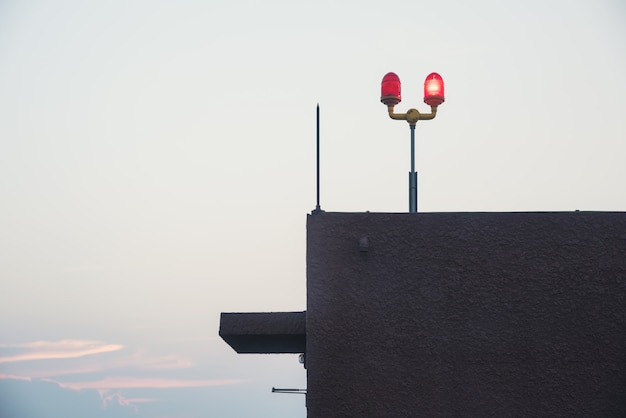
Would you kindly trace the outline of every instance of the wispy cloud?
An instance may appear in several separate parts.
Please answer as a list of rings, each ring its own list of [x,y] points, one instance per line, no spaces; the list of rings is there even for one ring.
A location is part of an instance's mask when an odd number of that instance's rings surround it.
[[[18,380],[31,381],[32,379],[30,377],[14,375],[10,374],[6,374],[0,373],[0,380],[4,379],[9,380]]]
[[[121,350],[125,346],[118,344],[107,344],[99,341],[83,340],[62,340],[58,341],[39,341],[17,344],[0,344],[0,348],[9,348],[24,349],[25,351],[21,353],[13,355],[0,357],[0,363],[6,363],[39,360],[62,359],[75,358]]]
[[[153,378],[143,378],[133,377],[117,376],[115,377],[107,377],[103,379],[95,381],[67,382],[63,383],[55,382],[62,387],[78,390],[85,389],[96,389],[100,390],[109,389],[156,388],[161,389],[176,388],[204,387],[234,385],[247,382],[247,380],[241,379],[225,379],[205,380],[183,379]]]
[[[51,378],[57,376],[80,375],[104,372],[119,369],[133,370],[137,371],[146,370],[169,370],[186,369],[190,368],[193,364],[189,359],[177,355],[157,356],[151,356],[147,355],[141,356],[139,352],[129,356],[124,356],[116,358],[103,358],[99,357],[90,359],[86,357],[78,359],[72,364],[45,364],[40,367],[32,367],[27,370],[22,370],[22,373],[26,373],[30,378]],[[3,379],[2,374],[0,374],[0,379]]]
[[[158,356],[150,355],[143,349],[141,350],[137,350],[129,357],[117,359],[112,365],[112,367],[125,367],[132,366],[136,368],[139,368],[155,370],[161,370],[182,369],[191,367],[193,363],[189,359],[176,354]]]
[[[98,391],[102,404],[102,408],[107,408],[110,404],[115,404],[126,407],[129,407],[133,409],[135,413],[138,413],[139,411],[137,404],[156,402],[160,400],[156,398],[139,398],[125,397],[122,393],[116,392],[112,392],[108,390],[99,389]]]
[[[139,350],[130,355],[126,354],[117,359],[106,356],[75,358],[69,360],[70,364],[58,369],[56,376],[62,376],[62,369],[67,373],[65,378],[49,378],[55,375],[48,371],[46,376],[35,377],[37,371],[22,375],[22,373],[0,373],[0,380],[26,381],[30,382],[29,390],[42,391],[46,394],[54,393],[55,397],[59,396],[69,401],[64,403],[83,402],[90,398],[88,394],[96,392],[99,396],[101,413],[108,409],[115,416],[119,413],[137,415],[142,405],[157,402],[168,402],[171,393],[161,391],[171,389],[198,388],[234,385],[248,382],[248,379],[193,379],[175,376],[163,377],[156,376],[148,377],[133,376],[128,374],[142,370],[151,370],[151,374],[161,369],[170,374],[172,368],[187,368],[192,362],[175,355],[150,357],[145,355],[144,351]],[[95,341],[66,340],[53,342],[43,341],[13,345],[3,344],[3,348],[17,348],[34,350],[32,355],[39,353],[38,358],[61,358],[58,356],[45,356],[41,354],[51,351],[66,352],[71,348],[77,353],[93,350],[98,352],[110,345]],[[109,376],[102,378],[101,372],[108,369],[109,372],[124,367],[125,376]],[[52,391],[45,386],[63,388],[62,392]],[[88,367],[93,363],[102,363],[102,367]],[[18,368],[23,369],[26,363],[15,363]],[[36,366],[40,367],[40,363],[27,363]],[[166,394],[166,398],[160,399],[161,394]],[[140,390],[141,395],[137,396],[136,390]],[[57,416],[68,416],[64,412]],[[71,363],[78,363],[75,368]],[[98,371],[96,375],[89,374]],[[51,363],[58,363],[54,359]],[[135,363],[140,363],[139,368]]]
[[[42,383],[52,384],[63,389],[63,393],[85,396],[85,393],[95,392],[99,394],[102,409],[110,409],[113,414],[120,406],[137,414],[142,404],[165,401],[157,396],[137,396],[135,390],[164,390],[171,389],[212,387],[241,384],[249,381],[242,379],[192,379],[181,376],[173,376],[177,369],[190,369],[193,365],[191,360],[177,353],[153,355],[142,349],[130,349],[120,344],[112,344],[96,340],[67,339],[55,341],[47,341],[43,340],[13,344],[0,344],[0,364],[5,370],[0,375],[0,380],[21,380],[31,382],[34,388],[41,388]],[[167,373],[167,377],[155,377],[154,373]],[[146,374],[147,370],[152,377],[133,375],[137,373]],[[38,363],[32,360],[46,360]]]
[[[125,369],[127,374],[142,370],[179,370],[191,368],[194,363],[188,358],[176,353],[156,355],[149,353],[143,348],[129,351],[127,347],[120,344],[113,344],[92,340],[66,339],[57,341],[36,341],[13,344],[0,343],[0,365],[4,365],[4,373],[25,376],[32,378],[51,378],[56,376],[83,375],[119,369]],[[0,379],[5,378],[0,375]]]
[[[99,341],[88,340],[66,339],[62,339],[64,340],[52,341],[42,340],[22,343],[18,343],[8,344],[0,343],[0,348],[25,348],[54,349],[63,348],[65,349],[86,347],[98,342]]]

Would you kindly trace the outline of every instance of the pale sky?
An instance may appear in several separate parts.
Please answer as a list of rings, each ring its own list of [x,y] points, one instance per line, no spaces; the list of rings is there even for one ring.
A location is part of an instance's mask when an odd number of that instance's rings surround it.
[[[305,217],[315,206],[315,105],[321,103],[322,173],[321,206],[326,211],[404,212],[408,211],[409,129],[406,122],[390,120],[380,99],[380,80],[390,70],[401,76],[403,100],[395,110],[429,109],[422,101],[424,77],[435,70],[446,82],[446,99],[435,120],[417,122],[416,147],[420,212],[626,210],[626,5],[622,0],[438,1],[129,1],[0,1],[0,414],[32,418],[81,416],[167,418],[216,417],[306,417],[303,395],[271,394],[271,387],[306,388],[306,373],[294,355],[238,355],[218,337],[219,312],[305,311]]]

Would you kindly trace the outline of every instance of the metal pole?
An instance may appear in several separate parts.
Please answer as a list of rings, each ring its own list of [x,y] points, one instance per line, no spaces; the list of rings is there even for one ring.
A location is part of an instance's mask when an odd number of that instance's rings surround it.
[[[316,125],[317,123],[316,130],[317,134],[316,143],[317,149],[316,151],[317,159],[317,202],[315,210],[319,212],[321,210],[320,205],[320,110],[318,102],[316,112]]]
[[[417,213],[417,172],[415,172],[415,125],[410,125],[411,135],[410,139],[411,141],[411,170],[409,174],[409,213]]]

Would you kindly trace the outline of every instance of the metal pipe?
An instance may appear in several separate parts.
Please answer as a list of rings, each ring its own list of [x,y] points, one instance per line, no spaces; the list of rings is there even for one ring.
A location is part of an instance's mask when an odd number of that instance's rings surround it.
[[[409,174],[409,213],[417,213],[417,174],[415,171],[415,125],[410,125],[411,159],[411,170]]]
[[[282,389],[272,387],[272,393],[279,393],[298,394],[305,394],[306,396],[307,390],[308,389],[294,389],[288,388]]]

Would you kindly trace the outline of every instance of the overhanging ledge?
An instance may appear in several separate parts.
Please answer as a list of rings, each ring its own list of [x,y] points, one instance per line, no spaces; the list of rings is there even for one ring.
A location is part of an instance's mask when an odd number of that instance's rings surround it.
[[[238,353],[304,353],[306,349],[306,312],[262,312],[260,313],[221,313],[219,336]]]

